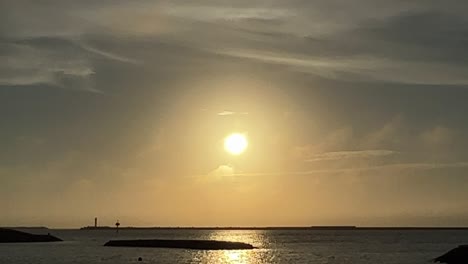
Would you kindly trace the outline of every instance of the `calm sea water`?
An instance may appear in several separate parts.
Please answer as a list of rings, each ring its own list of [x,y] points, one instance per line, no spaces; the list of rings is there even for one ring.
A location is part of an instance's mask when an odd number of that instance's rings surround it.
[[[65,242],[53,243],[21,244],[0,244],[0,264],[23,264],[32,263],[36,264],[77,263],[89,264],[98,263],[110,263],[114,264],[127,263],[236,263],[248,264],[269,263],[287,263],[340,264],[344,263],[383,264],[405,264],[430,263],[431,259],[460,244],[468,244],[468,231],[375,231],[353,230],[344,231],[318,230],[185,230],[122,230],[117,234],[111,230],[106,231],[50,230],[51,233],[65,240]],[[111,248],[102,246],[108,239],[120,239],[153,238],[180,239],[210,239],[249,242],[260,249],[245,251],[209,251],[174,249],[128,248]],[[142,257],[144,262],[137,262],[138,257]]]

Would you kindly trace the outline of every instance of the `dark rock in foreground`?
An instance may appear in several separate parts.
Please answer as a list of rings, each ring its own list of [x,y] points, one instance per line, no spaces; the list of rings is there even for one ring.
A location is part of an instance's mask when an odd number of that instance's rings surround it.
[[[468,262],[468,245],[462,245],[455,248],[453,249],[441,256],[434,259],[434,262],[444,263],[451,264],[467,264]]]
[[[0,228],[0,243],[15,243],[36,242],[53,242],[62,241],[62,240],[49,234],[47,235],[37,235],[19,231],[16,230]]]
[[[252,249],[256,248],[249,244],[240,242],[217,241],[213,240],[166,240],[155,239],[151,240],[112,240],[106,243],[104,246],[117,247],[141,247],[164,248],[180,248],[189,249],[212,250],[237,250]]]

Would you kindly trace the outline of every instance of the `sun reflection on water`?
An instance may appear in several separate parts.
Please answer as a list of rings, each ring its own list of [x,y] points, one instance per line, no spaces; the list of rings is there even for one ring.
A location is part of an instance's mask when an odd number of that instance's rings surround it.
[[[272,263],[274,257],[268,247],[269,242],[264,231],[258,230],[214,230],[205,236],[207,237],[203,239],[226,241],[250,243],[259,249],[247,250],[222,250],[200,251],[193,252],[192,259],[196,263],[236,264],[249,264]]]
[[[229,263],[236,264],[250,264],[250,262],[248,262],[247,257],[248,252],[244,251],[224,251],[225,260]]]

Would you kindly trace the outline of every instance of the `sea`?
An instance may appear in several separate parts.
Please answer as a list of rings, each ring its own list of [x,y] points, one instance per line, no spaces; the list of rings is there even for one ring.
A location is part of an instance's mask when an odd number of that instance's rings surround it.
[[[248,264],[269,263],[350,264],[407,264],[432,263],[432,259],[461,244],[468,244],[468,230],[217,230],[163,230],[120,230],[117,234],[115,230],[52,230],[46,231],[64,240],[64,242],[44,243],[14,243],[0,244],[0,264],[83,264],[106,263],[112,264],[129,263],[226,263]],[[112,239],[157,239],[193,239],[239,241],[252,244],[258,249],[250,250],[199,250],[142,248],[121,248],[103,247],[104,243]],[[141,257],[142,261],[137,260]]]

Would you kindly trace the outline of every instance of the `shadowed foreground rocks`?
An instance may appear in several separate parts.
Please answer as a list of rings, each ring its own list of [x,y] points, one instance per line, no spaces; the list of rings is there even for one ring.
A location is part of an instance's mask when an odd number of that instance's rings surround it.
[[[211,250],[239,250],[254,249],[255,247],[249,244],[240,242],[217,241],[213,240],[166,240],[155,239],[151,240],[112,240],[106,243],[104,246],[115,247],[141,247],[164,248],[179,248],[188,249]]]
[[[468,245],[462,245],[455,248],[453,249],[441,256],[434,259],[434,262],[452,264],[467,264],[468,262]]]
[[[17,243],[38,242],[55,242],[62,241],[62,240],[58,238],[48,234],[49,235],[37,235],[19,231],[16,230],[0,228],[0,243]]]

